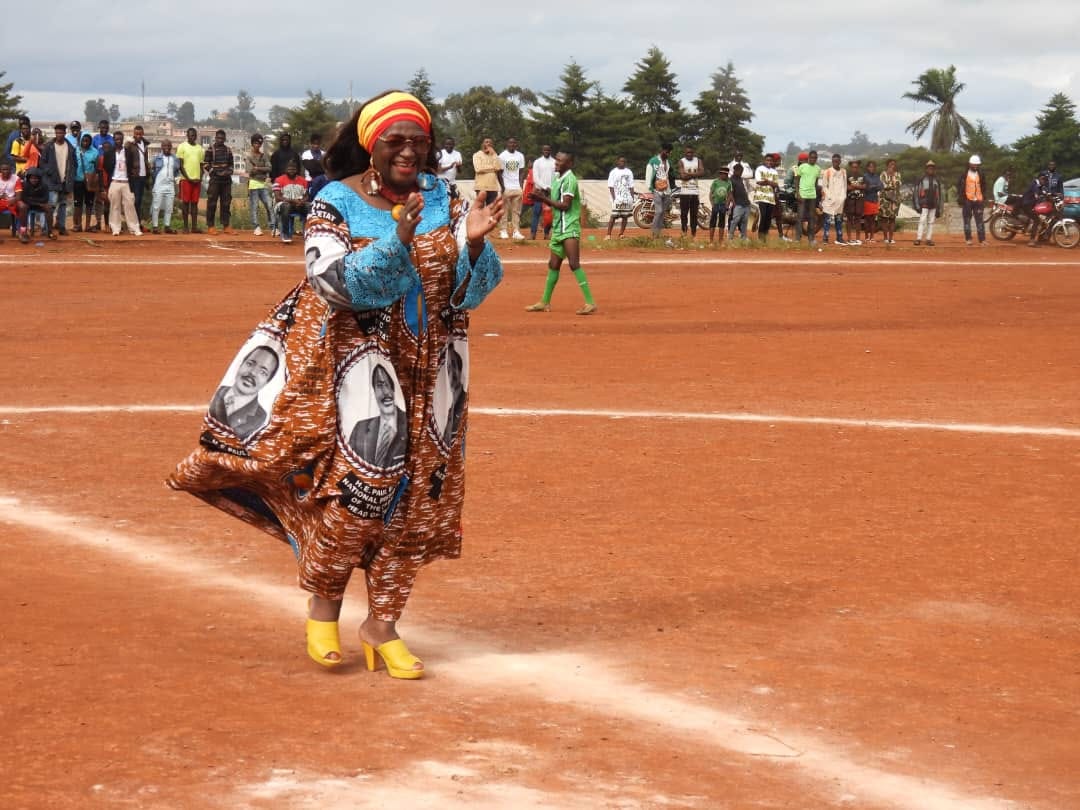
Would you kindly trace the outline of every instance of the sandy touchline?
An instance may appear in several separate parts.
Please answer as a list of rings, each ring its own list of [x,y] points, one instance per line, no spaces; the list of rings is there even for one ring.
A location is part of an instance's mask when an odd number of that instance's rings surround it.
[[[679,421],[710,421],[742,423],[811,425],[892,430],[918,430],[956,432],[960,433],[1080,438],[1080,428],[940,422],[888,419],[862,419],[838,417],[811,417],[771,414],[675,411],[550,408],[474,407],[469,408],[469,414],[494,416],[575,417],[619,419],[667,419]],[[5,415],[127,413],[194,413],[205,412],[207,405],[175,404],[147,405],[0,406],[0,417]]]
[[[966,795],[960,789],[925,778],[896,774],[851,760],[840,746],[794,729],[758,730],[740,716],[630,682],[595,657],[571,653],[500,653],[482,638],[471,639],[410,624],[409,639],[439,661],[438,673],[468,687],[491,686],[586,711],[647,724],[652,734],[662,729],[726,751],[789,763],[807,777],[871,800],[913,810],[1001,810],[1015,806],[1011,801]],[[109,552],[135,564],[189,578],[194,587],[233,590],[298,622],[303,613],[303,597],[298,590],[224,572],[224,567],[186,556],[159,540],[94,526],[86,519],[56,512],[12,497],[0,497],[0,522],[43,532],[61,541]],[[347,602],[342,620],[359,625],[363,617],[361,610]]]

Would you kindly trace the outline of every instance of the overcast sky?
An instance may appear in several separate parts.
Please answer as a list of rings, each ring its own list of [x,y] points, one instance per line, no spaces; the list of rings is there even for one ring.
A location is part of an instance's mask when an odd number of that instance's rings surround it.
[[[200,0],[145,0],[135,5],[97,4],[89,15],[84,2],[54,0],[40,36],[28,36],[25,26],[7,26],[2,67],[36,124],[82,118],[85,99],[102,97],[128,115],[141,112],[140,81],[146,81],[146,111],[192,100],[199,118],[235,105],[237,88],[245,88],[256,98],[256,112],[263,120],[272,104],[295,105],[309,88],[337,101],[350,93],[360,100],[388,88],[404,86],[419,67],[427,69],[437,98],[478,85],[527,87],[540,92],[555,90],[561,70],[573,58],[609,93],[618,92],[652,44],[660,48],[671,63],[685,108],[709,82],[711,74],[731,59],[751,101],[754,130],[764,134],[766,149],[784,150],[788,142],[845,142],[858,129],[875,141],[913,142],[904,127],[928,108],[900,98],[924,69],[955,64],[966,89],[958,97],[958,110],[972,121],[985,120],[999,143],[1008,143],[1034,130],[1036,114],[1055,91],[1080,101],[1080,0],[904,0],[889,3],[830,0],[717,3],[655,0],[611,2],[484,4],[415,0],[382,4],[337,0],[309,4],[268,0],[253,3]]]

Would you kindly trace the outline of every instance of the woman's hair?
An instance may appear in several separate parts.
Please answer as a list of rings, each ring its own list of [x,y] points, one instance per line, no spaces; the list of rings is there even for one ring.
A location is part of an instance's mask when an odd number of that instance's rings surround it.
[[[370,167],[371,155],[360,145],[357,127],[361,112],[369,104],[395,90],[388,90],[373,97],[360,105],[347,122],[338,127],[333,140],[324,153],[323,162],[329,180],[340,180],[365,171]],[[432,146],[428,149],[427,161],[424,167],[434,173],[438,168],[435,146],[437,139],[432,123],[429,134],[432,140]]]

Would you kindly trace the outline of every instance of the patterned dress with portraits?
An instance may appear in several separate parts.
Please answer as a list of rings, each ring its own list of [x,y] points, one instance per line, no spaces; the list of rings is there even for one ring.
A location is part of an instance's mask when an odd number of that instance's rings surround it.
[[[221,385],[237,388],[249,398],[258,381],[242,369],[257,347],[267,347],[280,358],[280,364],[255,395],[266,414],[263,424],[239,436],[218,404],[206,414],[199,448],[180,464],[168,482],[173,488],[188,491],[290,543],[298,557],[300,587],[327,599],[341,599],[354,567],[372,569],[412,571],[433,559],[459,557],[464,486],[464,437],[467,421],[469,311],[479,305],[502,279],[501,263],[489,243],[473,265],[465,247],[465,204],[450,198],[445,181],[423,193],[425,206],[411,247],[400,243],[391,213],[372,206],[341,181],[329,183],[314,201],[305,229],[306,279],[277,304],[245,343]],[[395,618],[404,601],[389,594],[384,617]],[[273,367],[265,353],[256,353],[265,374]],[[398,589],[407,595],[411,580]]]

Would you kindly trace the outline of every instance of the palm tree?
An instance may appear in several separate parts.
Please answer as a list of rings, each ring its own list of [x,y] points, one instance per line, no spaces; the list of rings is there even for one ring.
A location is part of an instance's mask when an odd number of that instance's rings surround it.
[[[919,139],[931,128],[930,151],[945,152],[954,150],[966,136],[970,138],[976,129],[970,122],[956,111],[955,98],[966,86],[956,80],[956,68],[951,64],[946,70],[930,68],[911,83],[917,87],[916,91],[905,93],[902,97],[921,103],[934,104],[935,108],[921,116],[905,128]]]

